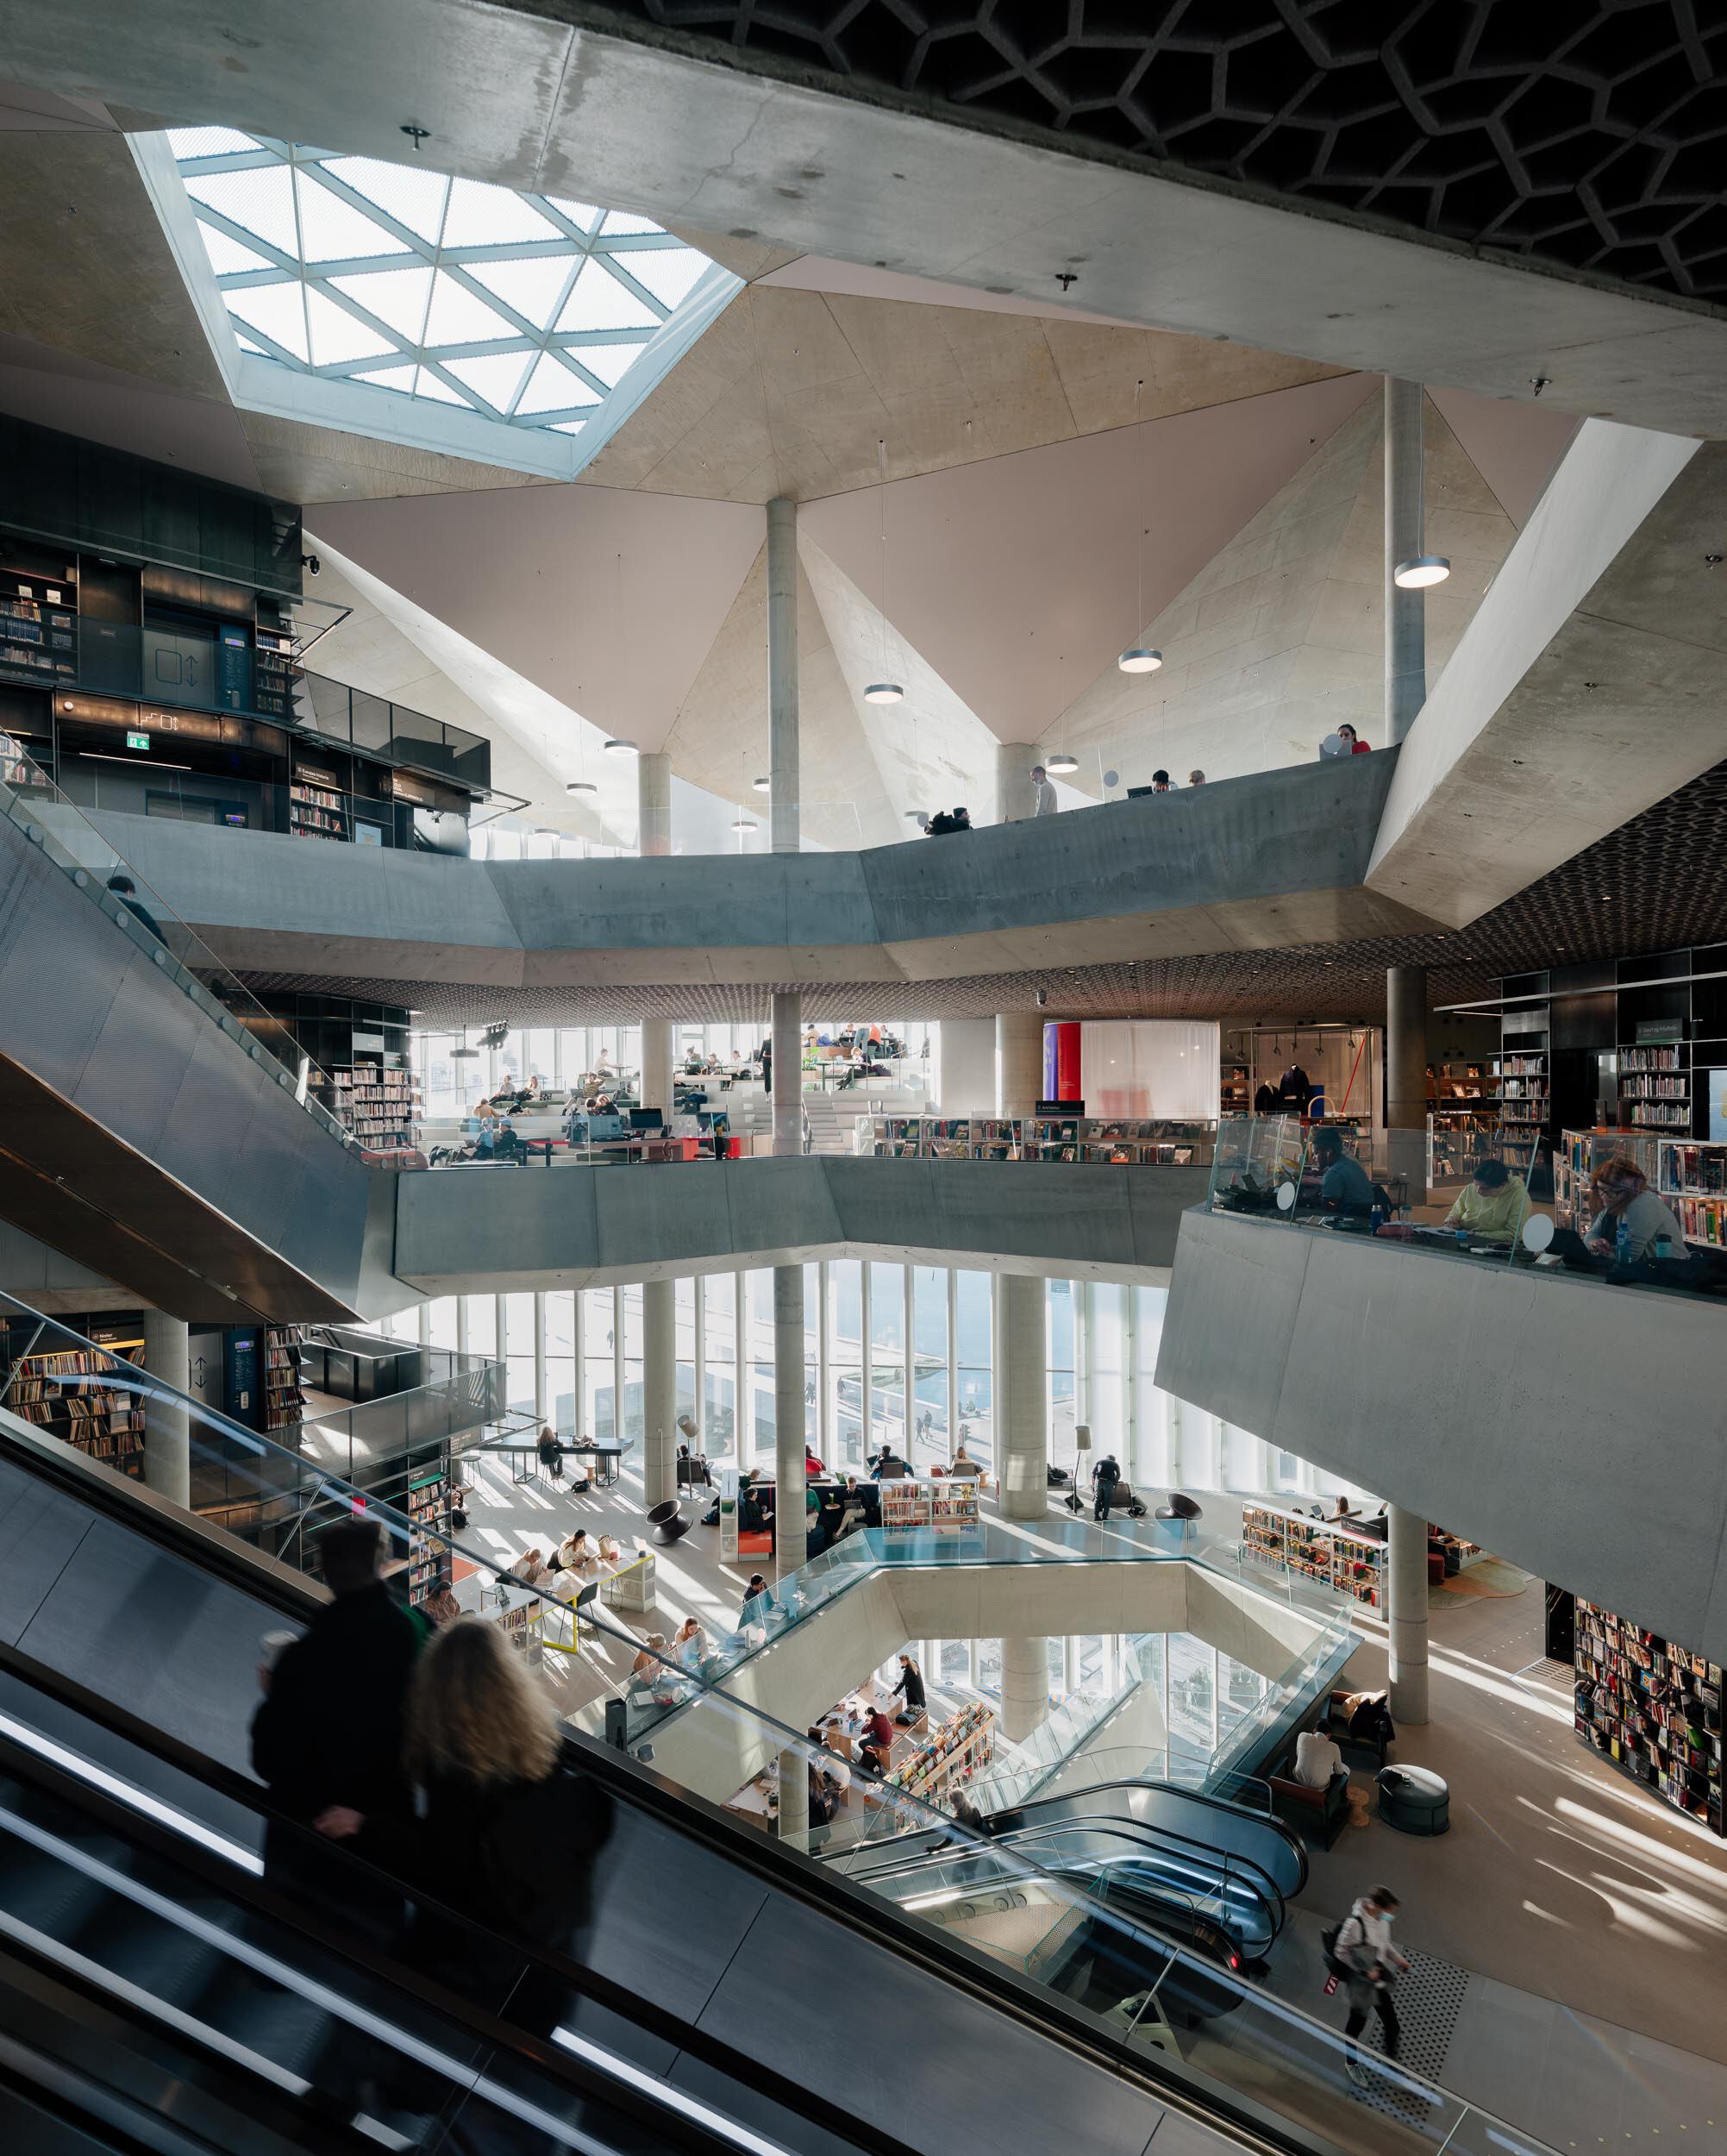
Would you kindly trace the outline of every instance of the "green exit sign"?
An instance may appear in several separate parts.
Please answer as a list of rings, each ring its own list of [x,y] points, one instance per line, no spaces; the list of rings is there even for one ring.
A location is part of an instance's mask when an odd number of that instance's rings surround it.
[[[147,751],[151,745],[151,737],[148,732],[128,730],[126,736],[126,745],[130,749]]]

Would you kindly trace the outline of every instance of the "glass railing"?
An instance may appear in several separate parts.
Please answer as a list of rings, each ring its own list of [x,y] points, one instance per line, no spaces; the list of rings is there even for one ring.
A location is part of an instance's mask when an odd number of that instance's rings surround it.
[[[108,715],[98,699],[116,698],[139,702],[131,724],[137,730],[241,748],[257,746],[246,726],[249,718],[307,732],[372,758],[447,778],[472,793],[490,787],[490,743],[485,737],[313,672],[297,672],[252,644],[245,630],[177,635],[155,628],[83,619],[78,625],[77,681],[53,683],[62,715],[76,721],[80,698],[97,699],[87,718],[123,728],[128,714]]]
[[[1298,1116],[1223,1118],[1218,1125],[1207,1201],[1210,1209],[1287,1219],[1295,1207],[1308,1155],[1308,1129]]]
[[[343,1125],[313,1097],[314,1062],[284,1021],[268,1012],[194,931],[188,927],[11,737],[0,735],[0,812],[73,883],[103,915],[216,1025],[265,1069],[334,1139],[348,1144]]]
[[[973,1852],[992,1883],[975,1902],[957,1885],[900,1901],[900,1914],[934,1924],[952,1945],[998,1968],[1001,1959],[978,1927],[1005,1893],[1017,1897],[1045,1940],[1061,1926],[1075,1951],[1044,1954],[1036,1978],[1101,2040],[1122,2034],[1117,2009],[1129,1999],[1164,2015],[1179,2040],[1165,2065],[1202,2101],[1250,2102],[1338,2147],[1461,2150],[1467,2156],[1545,2156],[1544,2145],[1398,2065],[1363,2051],[1370,2090],[1396,2099],[1394,2122],[1375,2106],[1367,2133],[1350,2067],[1356,2055],[1342,2034],[1230,1968],[1225,1935],[1195,1915],[1185,1931],[1168,1911],[1155,1925],[900,1788],[871,1781],[854,1773],[850,1795],[870,1835],[923,1832]],[[310,1494],[377,1520],[397,1589],[437,1624],[461,1611],[498,1625],[505,1641],[536,1667],[555,1638],[573,1646],[573,1613],[555,1592],[502,1569],[473,1539],[451,1531],[448,1490],[423,1482],[398,1507],[333,1475],[312,1475],[301,1457],[178,1393],[125,1357],[97,1346],[9,1297],[0,1296],[0,1419],[18,1432],[72,1445],[194,1510],[213,1486],[230,1529],[266,1551],[287,1539]],[[629,1747],[666,1779],[737,1814],[740,1792],[760,1790],[758,1824],[819,1855],[823,1829],[810,1827],[810,1802],[835,1755],[641,1642],[591,1601],[582,1616],[607,1626],[641,1654],[683,1704]],[[1052,1521],[1048,1551],[1024,1562],[1077,1561],[1081,1548]],[[231,1501],[243,1482],[254,1501],[249,1520]],[[1205,1537],[1161,1552],[1192,1556]]]
[[[922,1113],[860,1115],[853,1124],[853,1150],[874,1156],[1145,1166],[1192,1166],[1213,1164],[1219,1126],[1216,1119],[1117,1117],[992,1117],[979,1115],[945,1116],[933,1111]]]

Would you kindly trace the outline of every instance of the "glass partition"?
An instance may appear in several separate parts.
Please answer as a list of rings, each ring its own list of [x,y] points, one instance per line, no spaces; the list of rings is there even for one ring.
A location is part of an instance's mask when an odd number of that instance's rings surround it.
[[[1208,1194],[1209,1209],[1285,1219],[1292,1217],[1309,1156],[1309,1137],[1299,1117],[1224,1118],[1219,1123]]]

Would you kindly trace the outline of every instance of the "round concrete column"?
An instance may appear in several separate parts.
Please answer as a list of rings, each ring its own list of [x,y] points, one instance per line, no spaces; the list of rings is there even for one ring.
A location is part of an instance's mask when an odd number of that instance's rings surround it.
[[[643,1401],[642,1448],[644,1502],[649,1507],[675,1497],[676,1395],[675,1307],[673,1282],[654,1278],[642,1283],[643,1351]]]
[[[1042,1096],[1043,1021],[1036,1012],[997,1014],[995,1020],[995,1113],[1003,1118],[1029,1118],[1035,1114],[1036,1101]]]
[[[1426,1202],[1427,1046],[1428,970],[1421,966],[1399,966],[1387,968],[1387,1011],[1386,1040],[1386,1120],[1391,1173],[1405,1180],[1411,1203]]]
[[[1044,1285],[1042,1279],[1013,1274],[998,1275],[993,1300],[993,1357],[995,1444],[1002,1513],[1014,1519],[1042,1519],[1048,1513],[1048,1417]]]
[[[801,840],[801,798],[798,613],[797,503],[781,496],[767,504],[770,768],[770,843],[773,853],[799,851]]]
[[[1398,563],[1424,553],[1424,385],[1388,377],[1384,383],[1385,723],[1387,743],[1402,742],[1425,701],[1424,595],[1421,589],[1404,590],[1394,584],[1393,573]]]
[[[1394,1723],[1410,1726],[1425,1725],[1429,1719],[1427,1523],[1424,1518],[1394,1505],[1388,1507],[1387,1608],[1389,1642],[1389,1704]]]
[[[641,857],[668,856],[671,851],[671,759],[667,753],[648,753],[638,755],[638,848]]]
[[[775,1451],[775,1577],[783,1578],[804,1563],[807,1552],[806,1495],[805,1350],[804,1276],[802,1265],[777,1265],[773,1269]]]
[[[771,1002],[773,1150],[775,1156],[801,1154],[803,1150],[801,1056],[802,1053],[801,996],[792,993],[773,994]]]
[[[1004,1637],[1001,1641],[1001,1694],[999,1723],[1002,1736],[1010,1742],[1023,1743],[1046,1719],[1048,1712],[1048,1642],[1045,1637]]]
[[[643,1108],[660,1108],[669,1120],[674,1104],[673,1060],[675,1022],[666,1018],[643,1018],[641,1027],[641,1102]]]
[[[996,749],[995,820],[999,823],[1029,819],[1034,815],[1035,801],[1030,770],[1042,760],[1036,744],[998,743]]]
[[[180,1401],[152,1395],[147,1398],[145,1408],[145,1478],[147,1487],[179,1507],[191,1509],[190,1470],[191,1439],[188,1407]],[[161,1312],[147,1310],[143,1314],[145,1371],[184,1396],[190,1387],[189,1327],[186,1321]]]

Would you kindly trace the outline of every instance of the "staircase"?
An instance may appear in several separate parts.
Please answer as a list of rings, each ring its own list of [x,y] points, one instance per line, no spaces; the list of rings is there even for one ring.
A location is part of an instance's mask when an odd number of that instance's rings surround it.
[[[864,1084],[837,1093],[807,1089],[803,1097],[806,1126],[806,1150],[815,1155],[849,1155],[854,1151],[854,1129],[860,1117],[914,1114],[929,1112],[923,1093],[884,1084],[870,1087]],[[772,1106],[759,1086],[737,1086],[725,1098],[732,1131],[767,1146],[772,1137]]]

